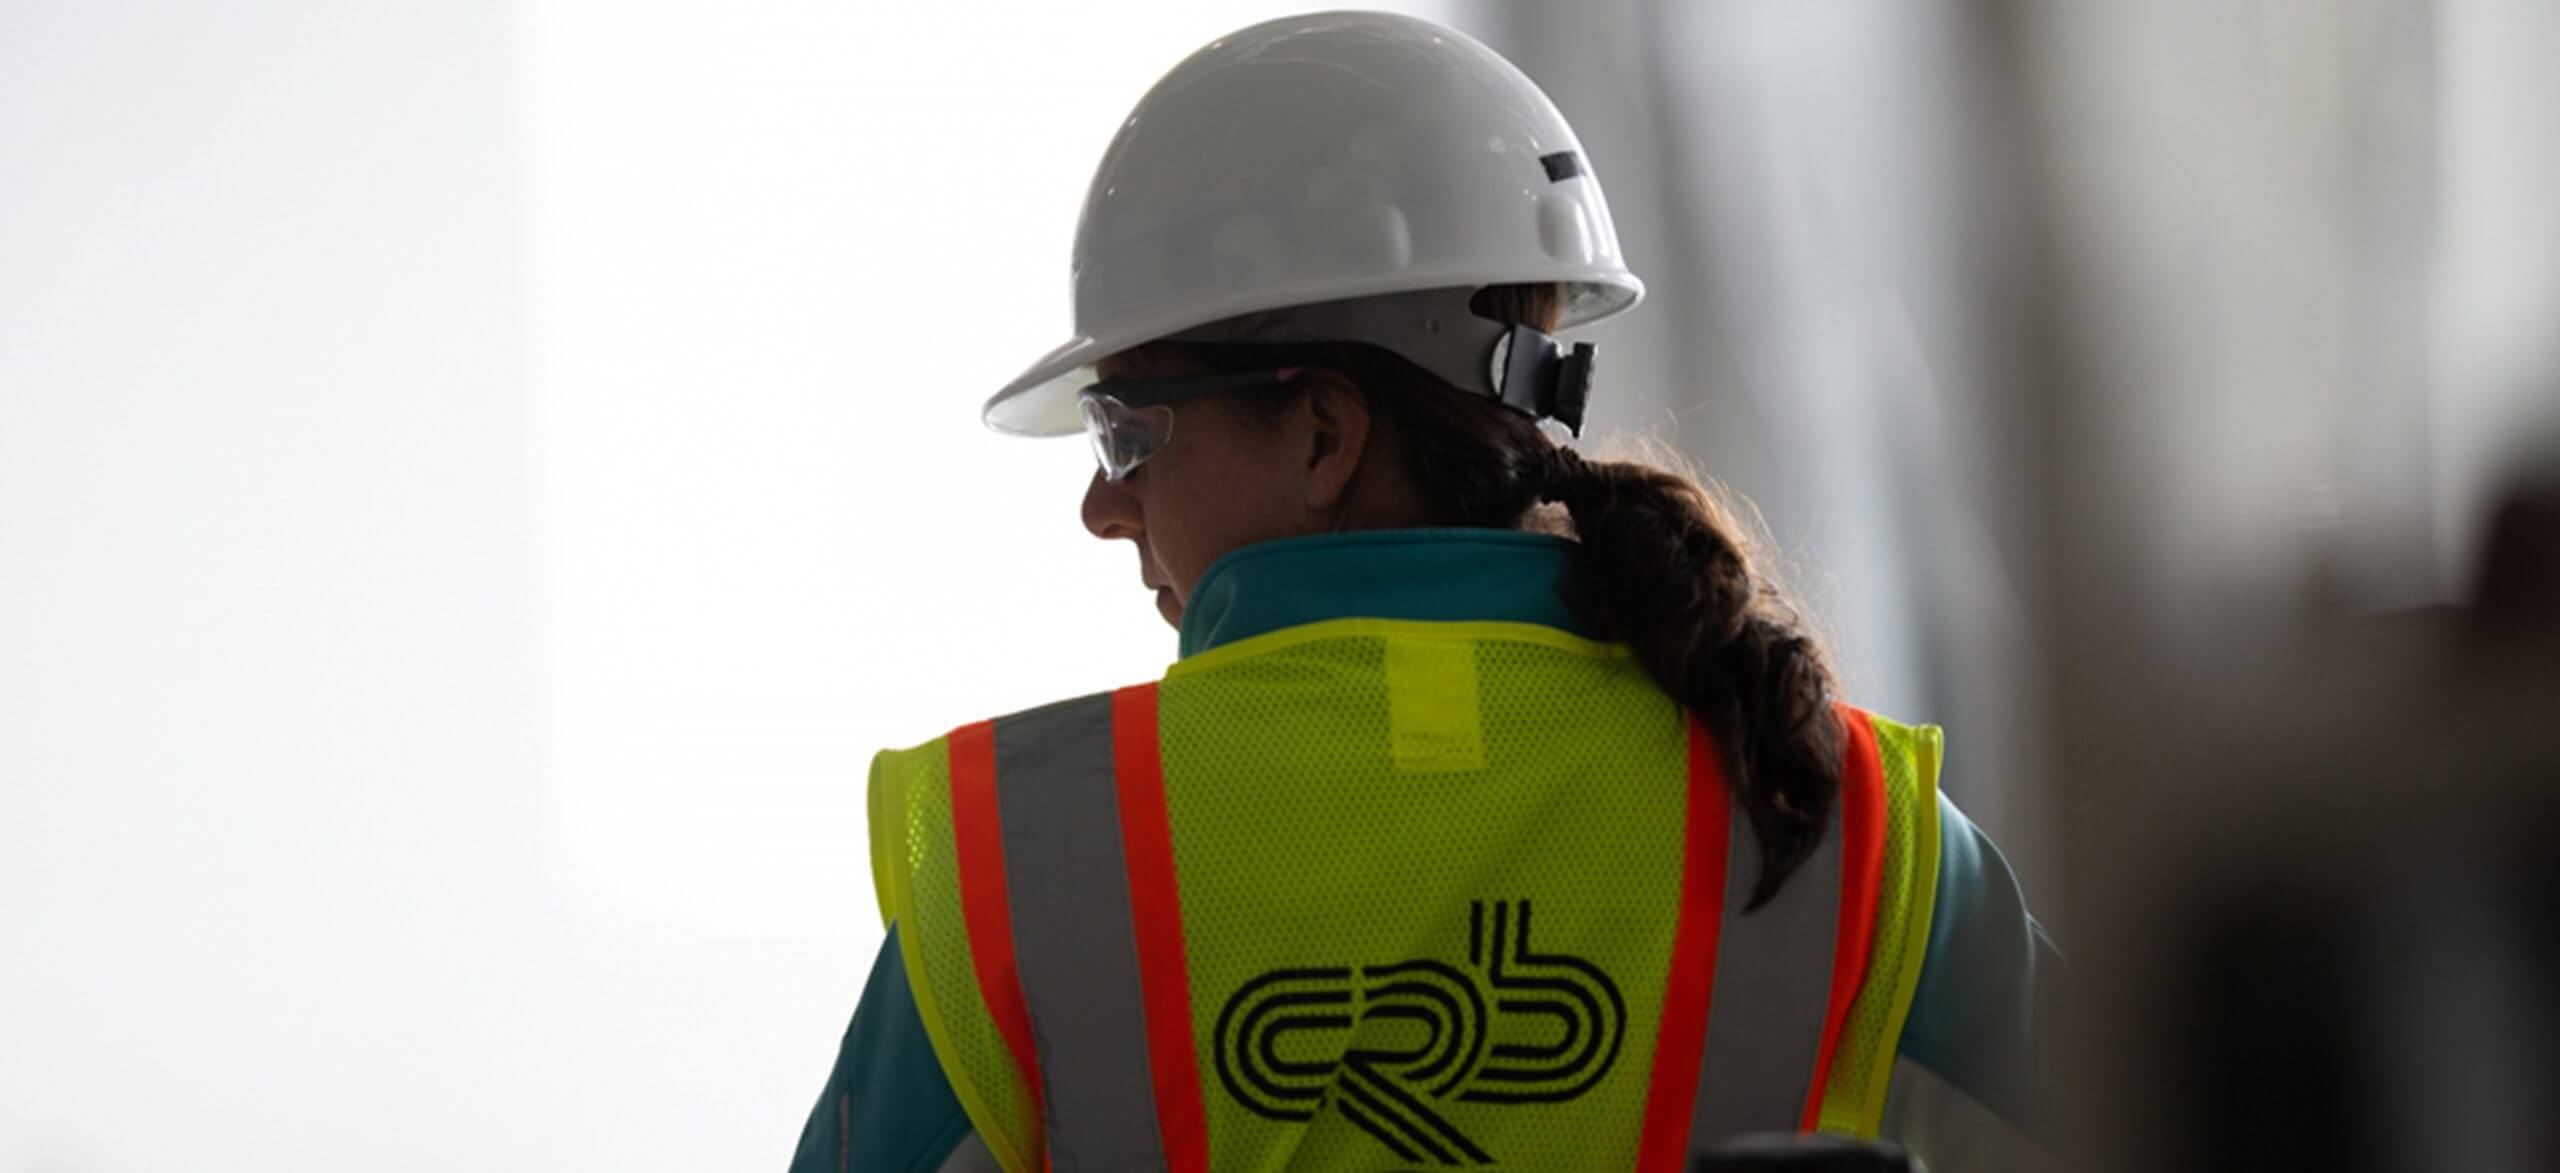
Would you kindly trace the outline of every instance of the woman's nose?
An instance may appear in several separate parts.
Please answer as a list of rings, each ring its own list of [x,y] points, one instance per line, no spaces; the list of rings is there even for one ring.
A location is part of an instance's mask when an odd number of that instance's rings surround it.
[[[1143,530],[1143,519],[1135,498],[1125,484],[1110,482],[1098,468],[1090,480],[1081,505],[1082,521],[1089,532],[1101,539],[1136,539]]]

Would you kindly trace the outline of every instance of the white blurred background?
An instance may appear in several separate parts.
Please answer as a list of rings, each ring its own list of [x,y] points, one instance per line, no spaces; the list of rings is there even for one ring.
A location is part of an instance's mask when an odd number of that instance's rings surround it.
[[[969,720],[1154,674],[1173,652],[1128,555],[1080,532],[1081,444],[1006,442],[977,429],[975,403],[1067,329],[1065,254],[1084,183],[1116,123],[1158,73],[1214,35],[1296,6],[1256,1],[1014,5],[474,1],[389,5],[0,2],[0,1171],[780,1167],[786,1160],[878,944],[861,813],[866,757]],[[1665,435],[1760,504],[1865,704],[1953,729],[1950,791],[1993,830],[2037,889],[2050,872],[2037,702],[2059,633],[2105,628],[2114,647],[2231,640],[2308,602],[2373,610],[2446,600],[2460,588],[2489,486],[2553,426],[2560,312],[2560,20],[2535,0],[2170,3],[2056,15],[2028,5],[1456,0],[1393,6],[1451,21],[1515,57],[1576,120],[1651,298],[1604,328],[1599,431]]]

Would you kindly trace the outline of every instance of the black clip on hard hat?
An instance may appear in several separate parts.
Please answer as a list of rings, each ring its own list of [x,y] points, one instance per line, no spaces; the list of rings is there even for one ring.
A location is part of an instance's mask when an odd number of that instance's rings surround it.
[[[1563,424],[1578,438],[1588,401],[1594,362],[1594,346],[1589,343],[1577,343],[1567,352],[1553,336],[1524,325],[1514,325],[1498,339],[1492,352],[1490,376],[1502,403],[1535,419],[1553,419]]]

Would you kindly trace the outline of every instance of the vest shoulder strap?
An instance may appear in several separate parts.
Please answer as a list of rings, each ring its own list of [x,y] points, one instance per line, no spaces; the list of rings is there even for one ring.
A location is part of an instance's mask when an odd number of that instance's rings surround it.
[[[1076,699],[961,728],[935,744],[875,760],[871,785],[874,870],[886,917],[901,922],[902,953],[928,1034],[956,1093],[990,1152],[1008,1170],[1025,1173],[1066,1152],[1079,1167],[1206,1169],[1206,1151],[1157,745],[1156,686],[1146,685]]]
[[[1835,1054],[1829,1060],[1819,1107],[1807,1127],[1867,1138],[1877,1136],[1902,1029],[1915,995],[1928,940],[1936,887],[1939,836],[1936,794],[1943,735],[1935,726],[1908,726],[1843,705],[1849,739],[1842,800],[1853,820],[1864,805],[1881,824],[1880,847],[1865,897],[1871,909],[1863,975],[1848,1006]]]
[[[1002,847],[972,815],[978,794],[993,783],[993,723],[982,721],[914,749],[880,752],[870,768],[868,807],[874,884],[884,922],[900,925],[900,953],[923,1025],[946,1077],[983,1143],[1004,1169],[1019,1173],[1039,1168],[1042,1103],[1009,937],[986,930],[1003,923],[1009,898],[998,866],[991,887],[984,857]]]

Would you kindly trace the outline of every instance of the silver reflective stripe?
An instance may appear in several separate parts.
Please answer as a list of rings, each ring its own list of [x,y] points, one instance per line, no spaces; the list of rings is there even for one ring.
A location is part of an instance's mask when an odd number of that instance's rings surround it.
[[[1099,694],[999,720],[993,726],[997,795],[1016,960],[1041,1071],[1048,1156],[1054,1170],[1162,1168],[1165,1164],[1150,1077],[1140,976],[1116,798],[1110,694]]]
[[[1736,1134],[1797,1131],[1807,1102],[1828,1011],[1840,903],[1843,829],[1838,801],[1816,847],[1768,904],[1744,914],[1758,873],[1761,853],[1746,812],[1737,798],[1731,813],[1724,904],[1708,1025],[1694,1107],[1690,1149],[1694,1155]]]

